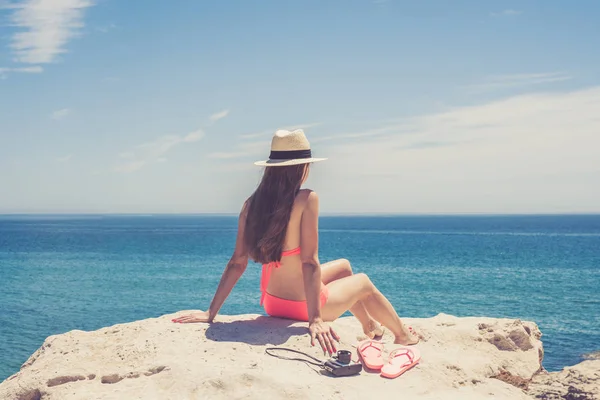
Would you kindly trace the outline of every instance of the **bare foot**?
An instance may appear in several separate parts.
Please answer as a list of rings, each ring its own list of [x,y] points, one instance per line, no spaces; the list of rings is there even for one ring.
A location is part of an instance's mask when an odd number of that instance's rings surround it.
[[[420,336],[414,331],[412,327],[409,327],[408,330],[404,329],[403,335],[399,335],[395,337],[395,339],[394,343],[397,344],[405,345],[405,346],[418,344],[420,340]]]
[[[363,331],[368,338],[371,339],[380,339],[383,335],[384,331],[381,325],[372,319],[366,326],[363,326]]]

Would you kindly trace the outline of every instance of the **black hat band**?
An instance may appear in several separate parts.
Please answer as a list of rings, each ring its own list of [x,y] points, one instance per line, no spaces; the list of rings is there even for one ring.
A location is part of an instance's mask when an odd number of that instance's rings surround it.
[[[271,151],[269,158],[271,160],[279,160],[300,159],[304,159],[312,157],[310,148],[305,150],[301,150],[281,151]]]

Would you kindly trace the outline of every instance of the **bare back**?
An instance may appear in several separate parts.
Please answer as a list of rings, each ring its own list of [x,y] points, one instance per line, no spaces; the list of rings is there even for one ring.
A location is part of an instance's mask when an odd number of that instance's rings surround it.
[[[267,288],[267,292],[274,296],[290,300],[303,301],[306,297],[303,283],[302,262],[302,254],[290,255],[282,258],[280,267],[272,269],[270,281]],[[284,251],[301,247],[302,243],[302,220],[308,204],[311,197],[315,197],[316,193],[308,189],[301,189],[295,199],[283,246]]]

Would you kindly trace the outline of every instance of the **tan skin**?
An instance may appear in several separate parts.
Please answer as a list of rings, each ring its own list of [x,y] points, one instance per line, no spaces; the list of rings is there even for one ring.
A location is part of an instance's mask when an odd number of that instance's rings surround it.
[[[336,344],[340,338],[327,322],[333,321],[347,311],[352,312],[362,324],[365,334],[371,338],[382,335],[380,323],[392,331],[395,337],[395,343],[409,345],[418,343],[419,338],[410,328],[406,329],[390,303],[373,284],[365,274],[353,274],[349,263],[345,258],[320,265],[318,254],[318,228],[319,200],[316,192],[304,188],[296,196],[289,222],[283,248],[287,250],[301,247],[301,254],[282,258],[280,268],[273,269],[267,290],[272,295],[286,299],[307,302],[311,345],[318,341],[324,351],[331,353],[337,351]],[[239,215],[235,249],[224,271],[208,311],[202,311],[180,316],[172,321],[178,323],[211,323],[235,285],[246,269],[249,259],[248,252],[243,241],[246,218],[245,204]],[[321,309],[320,302],[321,281],[327,286],[330,294],[326,303]],[[309,170],[308,164],[303,177],[303,182],[307,179]],[[303,285],[291,284],[303,280]]]

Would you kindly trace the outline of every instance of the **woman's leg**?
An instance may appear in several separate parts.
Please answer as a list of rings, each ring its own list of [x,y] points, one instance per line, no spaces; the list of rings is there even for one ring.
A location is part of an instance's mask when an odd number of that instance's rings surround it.
[[[321,264],[321,280],[326,285],[334,281],[353,275],[353,272],[349,261],[345,259],[339,259],[337,260]],[[370,338],[383,335],[383,332],[380,326],[369,314],[365,308],[364,304],[359,299],[353,306],[349,308],[349,311],[358,319],[362,326],[365,334]]]
[[[395,336],[395,343],[406,345],[415,344],[419,341],[418,337],[405,328],[390,302],[385,297],[373,284],[367,275],[361,273],[349,276],[330,282],[327,286],[329,290],[329,296],[327,301],[322,310],[323,319],[327,321],[333,321],[355,305],[357,302],[361,301],[369,314],[375,319],[390,330]]]

